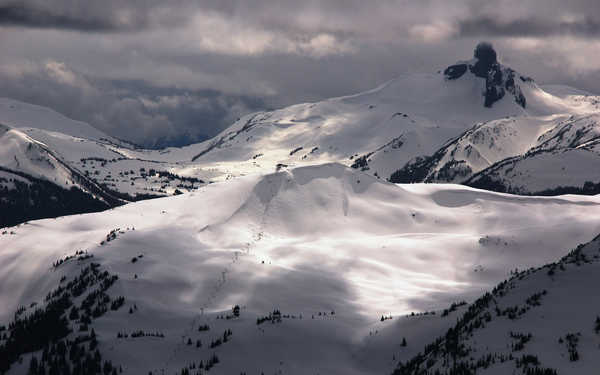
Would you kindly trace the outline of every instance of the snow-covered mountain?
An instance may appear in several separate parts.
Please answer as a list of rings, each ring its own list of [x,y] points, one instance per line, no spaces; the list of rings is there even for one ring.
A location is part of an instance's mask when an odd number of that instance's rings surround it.
[[[476,187],[519,194],[549,194],[574,193],[595,194],[600,192],[600,175],[596,172],[599,162],[598,137],[600,133],[599,112],[600,97],[563,86],[548,86],[546,92],[539,88],[533,96],[547,103],[559,104],[554,113],[542,115],[531,112],[515,116],[508,116],[478,123],[458,136],[451,139],[430,155],[416,157],[391,174],[390,181],[399,183],[420,182],[443,182],[462,183]],[[449,67],[445,74],[450,74],[449,79],[458,79],[454,72],[457,66],[468,66],[471,71],[474,66],[472,62]],[[503,72],[502,77],[510,76],[509,80],[516,76],[513,71],[498,64],[497,72]],[[524,90],[519,89],[514,100],[518,101]],[[533,84],[530,78],[520,77],[521,81]],[[504,87],[508,90],[509,85],[504,80]],[[364,163],[366,169],[373,162]]]
[[[173,197],[133,203],[104,212],[42,220],[11,228],[0,236],[0,322],[7,327],[0,335],[0,366],[11,364],[9,374],[27,373],[33,357],[47,369],[67,362],[72,370],[105,361],[129,374],[198,372],[199,364],[211,363],[210,373],[362,374],[391,373],[400,361],[410,358],[455,323],[454,315],[442,318],[443,309],[463,299],[470,301],[509,275],[511,270],[533,268],[561,257],[565,250],[594,237],[600,230],[599,196],[523,197],[483,191],[457,185],[394,185],[336,163],[243,177],[201,187],[198,191]]]
[[[92,126],[86,123],[70,119],[55,111],[48,108],[6,98],[0,98],[0,121],[3,125],[26,131],[29,129],[39,129],[92,140],[104,140],[116,142],[117,140],[98,130]]]
[[[132,145],[106,135],[87,124],[69,119],[49,109],[7,99],[0,99],[0,209],[3,213],[0,217],[0,227],[13,225],[27,220],[102,210],[135,200],[168,195],[181,191],[189,191],[203,182],[197,178],[179,176],[170,172],[169,164],[152,160],[139,160]],[[129,156],[124,153],[134,154]]]
[[[568,87],[549,86],[546,91],[529,78],[498,62],[494,50],[484,44],[477,47],[473,59],[454,64],[436,73],[403,75],[373,90],[355,95],[296,105],[275,111],[254,113],[243,117],[211,140],[181,148],[144,150],[108,136],[86,124],[68,119],[51,110],[7,99],[0,100],[0,122],[6,130],[1,141],[12,145],[1,147],[0,167],[51,182],[62,188],[76,186],[91,197],[106,201],[107,196],[113,197],[107,205],[112,207],[120,203],[196,190],[202,185],[245,175],[267,173],[280,169],[334,162],[353,167],[379,178],[400,182],[454,182],[482,188],[523,194],[592,193],[599,192],[600,176],[595,172],[599,163],[596,139],[599,115],[598,98]],[[5,177],[0,183],[7,189],[15,184]],[[97,188],[95,192],[89,192],[91,184]]]
[[[385,179],[415,157],[433,154],[449,140],[458,136],[478,123],[507,118],[542,118],[565,113],[598,111],[590,105],[574,105],[568,100],[545,92],[530,79],[493,60],[483,63],[477,57],[469,61],[456,64],[435,74],[414,74],[401,76],[371,91],[351,96],[331,99],[323,102],[302,104],[276,111],[256,114],[241,120],[209,142],[191,148],[199,150],[192,159],[203,164],[219,167],[233,164],[244,167],[242,173],[250,173],[258,167],[282,165],[297,166],[321,162],[338,162],[355,167]]]
[[[600,197],[598,193],[599,98],[564,86],[539,87],[534,81],[499,63],[492,48],[480,44],[472,60],[456,63],[435,74],[405,75],[364,93],[244,116],[211,140],[181,148],[143,150],[44,108],[5,99],[0,100],[0,222],[0,233],[0,374],[307,374],[423,374],[519,373],[540,375],[592,373],[599,365],[594,352],[600,325],[594,300],[600,239]],[[589,195],[519,196],[475,188],[523,194],[585,193]],[[395,184],[391,182],[448,182],[464,184]],[[568,250],[592,239],[596,240],[562,258]]]
[[[75,184],[72,178],[71,173],[66,166],[61,163],[43,144],[33,139],[20,130],[0,125],[0,158],[3,162],[3,167],[49,180],[62,187],[64,187]]]
[[[482,179],[492,179],[497,184],[506,186],[502,191],[527,194],[561,186],[582,187],[586,181],[598,182],[598,176],[593,172],[600,161],[598,143],[600,132],[599,114],[594,113],[584,115],[554,116],[543,118],[502,119],[479,124],[448,143],[430,157],[417,158],[393,174],[391,180],[395,182],[447,182],[473,184]]]
[[[4,161],[0,167],[0,209],[3,213],[0,217],[0,227],[12,225],[30,219],[53,217],[68,214],[103,210],[115,205],[122,204],[120,199],[105,191],[94,181],[73,168],[44,144],[30,137],[24,131],[0,124],[0,160]]]

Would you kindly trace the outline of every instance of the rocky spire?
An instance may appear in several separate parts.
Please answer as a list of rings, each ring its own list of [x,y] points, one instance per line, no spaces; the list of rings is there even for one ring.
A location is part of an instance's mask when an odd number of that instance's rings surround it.
[[[498,62],[497,59],[497,54],[493,47],[491,43],[485,42],[480,42],[476,47],[474,51],[474,56],[477,61],[473,66],[471,70],[475,75],[483,78],[487,78],[489,73]]]
[[[469,71],[476,76],[485,79],[486,83],[484,95],[484,106],[490,107],[496,102],[503,98],[508,91],[514,98],[515,102],[525,109],[526,105],[526,99],[522,92],[520,87],[515,80],[515,71],[500,64],[497,59],[497,54],[491,43],[485,42],[480,42],[476,47],[474,51],[474,59],[469,62],[459,63],[448,67],[444,72],[445,77],[449,80],[457,80]],[[529,82],[531,80],[521,76],[517,76],[524,82]]]

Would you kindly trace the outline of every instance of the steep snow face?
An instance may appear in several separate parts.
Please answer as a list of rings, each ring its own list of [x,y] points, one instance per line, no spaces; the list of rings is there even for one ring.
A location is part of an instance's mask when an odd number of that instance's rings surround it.
[[[468,131],[446,148],[444,154],[438,154],[438,160],[435,166],[429,173],[425,180],[432,181],[463,182],[468,175],[461,178],[455,174],[443,175],[449,171],[451,163],[462,162],[463,169],[467,167],[474,173],[486,168],[499,161],[512,156],[523,154],[536,145],[539,136],[556,124],[556,116],[547,118],[510,118],[491,121],[480,125]]]
[[[550,149],[563,148],[594,148],[600,140],[600,114],[593,114],[584,116],[573,116],[560,122],[553,128],[546,132],[537,139],[538,144],[538,148]]]
[[[392,182],[413,182],[417,181],[465,183],[484,188],[492,188],[492,184],[514,193],[529,194],[560,187],[582,188],[585,182],[600,183],[600,176],[594,167],[599,163],[600,118],[598,113],[590,114],[521,118],[510,118],[479,124],[443,147],[430,157],[413,161],[392,175]]]
[[[579,89],[564,85],[554,84],[545,84],[540,86],[541,89],[550,94],[565,99],[571,97],[593,97],[594,95],[587,91]]]
[[[564,257],[543,267],[519,272],[470,305],[466,314],[456,313],[455,324],[437,340],[431,340],[419,357],[403,358],[394,375],[424,375],[444,373],[453,368],[469,368],[472,374],[504,374],[515,373],[538,374],[583,374],[594,373],[600,365],[597,353],[600,328],[599,308],[595,286],[600,278],[600,239],[596,238],[588,244],[579,246]]]
[[[596,114],[590,115],[572,116],[559,122],[536,139],[536,145],[521,155],[503,160],[480,172],[466,182],[474,186],[497,185],[501,190],[516,193],[560,193],[575,192],[591,194],[597,194],[600,186],[600,176],[598,167],[600,166],[600,117]]]
[[[114,139],[86,123],[70,119],[55,111],[45,107],[30,104],[6,98],[0,98],[0,123],[15,128],[33,128],[56,132],[77,137],[98,140],[103,139],[110,140]]]
[[[600,190],[600,176],[598,172],[600,167],[600,156],[597,150],[591,150],[587,148],[578,148],[574,149],[562,149],[534,151],[521,156],[507,159],[473,176],[465,183],[472,186],[517,194],[551,195],[562,194],[597,194]]]
[[[429,157],[413,160],[393,175],[392,182],[418,182],[425,181],[432,182],[436,181],[461,183],[468,179],[471,175],[484,169],[505,158],[522,154],[538,144],[537,138],[556,125],[559,120],[568,116],[531,117],[525,117],[507,118],[481,123],[466,131],[460,136],[449,142]],[[418,169],[420,173],[413,173]]]
[[[31,138],[21,131],[0,125],[0,167],[2,167],[21,172],[36,177],[46,179],[60,186],[68,188],[75,184],[70,171],[62,164],[48,151],[44,145]]]
[[[400,357],[444,331],[454,320],[431,315],[409,318],[398,316],[409,312],[437,310],[463,298],[470,299],[506,277],[511,269],[540,265],[560,256],[565,248],[570,248],[600,232],[600,197],[567,196],[552,198],[518,197],[453,185],[393,185],[335,163],[245,177],[205,186],[195,192],[174,197],[134,203],[105,212],[37,221],[9,229],[0,239],[0,321],[7,322],[17,308],[41,301],[63,276],[70,280],[92,261],[120,278],[107,293],[113,300],[124,295],[125,306],[95,319],[91,326],[97,334],[103,357],[123,366],[124,373],[178,372],[182,367],[216,353],[221,361],[212,370],[216,373],[306,373],[307,366],[320,373],[359,374],[391,372]],[[93,254],[93,259],[71,259],[56,268],[52,263],[80,250]],[[139,331],[163,333],[164,337],[117,338],[118,333]],[[277,309],[284,315],[280,323],[256,323]],[[210,349],[210,344],[230,328],[233,334],[228,342]],[[241,307],[240,318],[223,319],[235,304]],[[23,367],[15,365],[13,373],[25,373],[30,358],[25,355]],[[74,319],[71,340],[79,334],[79,323]],[[407,337],[409,348],[398,347],[400,337]],[[204,324],[210,325],[210,331],[197,331]]]

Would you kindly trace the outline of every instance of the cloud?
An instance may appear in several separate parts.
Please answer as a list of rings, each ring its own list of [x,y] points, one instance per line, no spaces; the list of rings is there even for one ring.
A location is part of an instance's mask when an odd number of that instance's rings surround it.
[[[0,91],[11,93],[10,97],[15,99],[51,107],[75,119],[85,121],[114,136],[132,141],[147,147],[160,147],[185,144],[202,140],[234,122],[237,116],[266,107],[262,100],[236,95],[231,95],[213,90],[193,90],[157,87],[142,81],[108,80],[90,77],[71,69],[63,62],[50,60],[39,64],[32,63],[24,64],[24,69],[18,69],[14,66],[0,65]]]
[[[146,19],[144,15],[140,17],[137,12],[123,10],[113,13],[93,13],[93,9],[87,12],[78,13],[72,9],[65,9],[62,7],[56,7],[54,2],[24,1],[22,2],[11,2],[0,5],[0,25],[11,26],[16,26],[47,29],[74,30],[84,32],[108,32],[141,29],[146,25]],[[72,7],[75,9],[80,9],[83,7]]]
[[[193,2],[176,0],[171,1],[169,7],[157,0],[134,0],[122,1],[118,0],[88,1],[81,3],[64,0],[0,0],[0,26],[11,26],[42,29],[51,29],[92,33],[104,33],[133,32],[155,27],[165,26],[170,27],[176,26],[184,22],[187,17],[186,8]]]
[[[116,29],[117,25],[112,23],[107,20],[95,18],[85,19],[75,17],[65,14],[57,14],[47,9],[41,8],[35,8],[26,3],[10,3],[0,5],[0,25],[23,26],[27,27],[46,28],[72,29],[91,32],[92,31],[106,31]]]
[[[593,92],[600,92],[600,66],[596,58],[600,4],[595,0],[495,0],[491,1],[467,0],[378,1],[350,0],[299,1],[235,0],[117,0],[89,1],[83,6],[74,6],[72,0],[0,0],[0,88],[2,95],[54,108],[74,118],[84,120],[114,135],[148,145],[193,142],[215,134],[244,113],[360,92],[374,87],[402,73],[435,72],[459,60],[472,57],[474,46],[481,40],[493,42],[502,62],[542,83],[571,84]]]
[[[587,37],[595,37],[600,36],[600,22],[588,17],[584,17],[566,21],[562,21],[533,18],[524,18],[505,21],[500,20],[496,17],[490,16],[483,16],[460,21],[458,25],[458,31],[459,35],[472,37],[477,36],[524,37],[562,36],[571,35]]]
[[[49,60],[42,65],[48,78],[54,80],[59,84],[71,86],[83,91],[89,92],[95,90],[84,76],[77,74],[68,68],[64,63],[52,60]]]
[[[456,30],[453,24],[441,22],[436,23],[426,24],[420,24],[412,26],[409,30],[409,34],[413,37],[429,43],[438,43],[442,41],[446,40],[452,37],[456,34]]]

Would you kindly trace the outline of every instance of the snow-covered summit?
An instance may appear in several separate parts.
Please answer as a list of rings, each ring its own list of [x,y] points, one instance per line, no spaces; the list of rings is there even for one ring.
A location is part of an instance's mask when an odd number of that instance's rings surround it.
[[[511,102],[522,107],[522,114],[501,116],[486,121],[474,122],[472,127],[453,137],[428,154],[419,155],[407,162],[389,156],[394,152],[389,146],[367,154],[358,167],[364,170],[375,169],[379,175],[387,176],[392,182],[446,182],[463,183],[477,187],[522,194],[593,193],[600,193],[600,175],[596,172],[600,159],[597,142],[600,127],[598,120],[599,109],[597,97],[579,90],[562,86],[549,86],[550,93],[537,86],[534,81],[499,63],[495,52],[490,45],[481,44],[476,48],[474,59],[450,66],[443,72],[449,81],[471,80],[474,76],[485,80],[484,106],[493,108]],[[396,159],[396,168],[389,174],[388,164]]]
[[[554,95],[543,90],[533,80],[500,63],[491,47],[484,44],[476,47],[474,59],[457,63],[436,74],[405,74],[365,93],[326,100],[322,102],[301,104],[274,111],[255,114],[243,118],[210,141],[178,150],[171,150],[167,157],[190,155],[192,160],[215,170],[227,170],[229,175],[252,173],[258,169],[273,168],[277,165],[296,166],[325,162],[338,162],[355,167],[381,178],[389,178],[391,174],[417,158],[433,155],[451,140],[463,136],[474,127],[511,122],[515,134],[526,134],[525,138],[511,137],[515,144],[502,152],[491,151],[496,154],[477,170],[503,159],[524,153],[534,146],[537,137],[554,125],[572,116],[586,116],[598,112],[597,101],[592,98],[572,95]]]
[[[469,72],[477,77],[485,79],[485,96],[484,106],[491,107],[496,102],[500,100],[507,94],[511,96],[517,104],[526,109],[527,100],[520,85],[524,83],[531,83],[533,80],[518,74],[512,69],[502,65],[497,60],[497,54],[490,43],[481,42],[475,49],[473,60],[450,66],[443,72],[447,79],[452,80],[461,78],[465,73]]]

